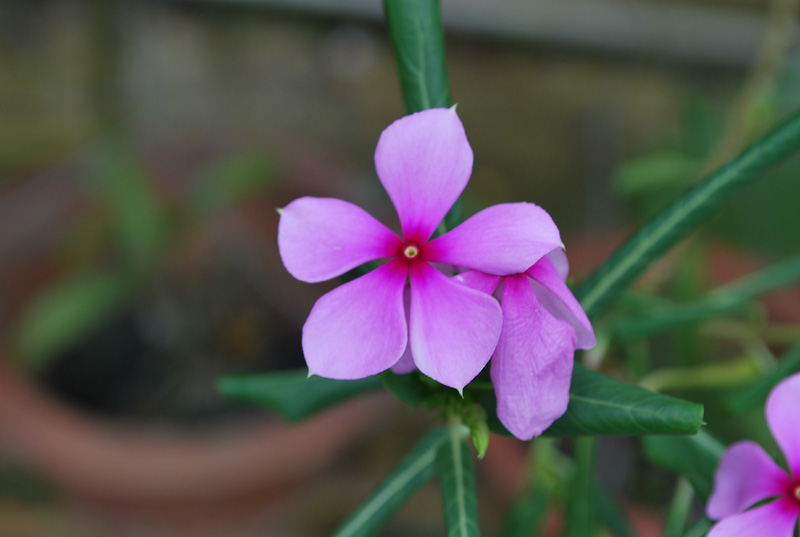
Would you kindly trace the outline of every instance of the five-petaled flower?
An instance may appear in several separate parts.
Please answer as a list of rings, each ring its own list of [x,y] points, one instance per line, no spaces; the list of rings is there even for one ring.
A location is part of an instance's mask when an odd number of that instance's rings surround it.
[[[501,277],[473,271],[464,272],[454,278],[470,287],[491,294],[503,282],[501,297],[503,317],[502,333],[492,360],[490,373],[497,397],[497,415],[506,428],[519,439],[527,440],[539,435],[566,411],[575,349],[589,349],[597,343],[592,327],[585,313],[565,283],[569,268],[564,252],[558,247],[522,273]]]
[[[304,197],[294,201],[281,210],[278,241],[283,264],[295,278],[308,282],[325,281],[372,260],[388,258],[387,262],[372,271],[327,293],[316,302],[303,328],[302,347],[311,374],[340,379],[356,379],[376,374],[395,365],[408,348],[418,370],[440,383],[460,390],[483,369],[497,346],[503,323],[501,307],[493,297],[452,280],[430,263],[455,266],[502,276],[522,273],[547,254],[561,246],[559,231],[546,211],[531,203],[500,204],[483,210],[442,236],[429,240],[440,222],[464,189],[472,172],[473,154],[455,109],[431,109],[398,119],[382,133],[375,152],[376,171],[399,215],[402,239],[356,205],[338,199]],[[409,312],[403,302],[407,279],[410,285]]]
[[[800,421],[798,410],[800,399],[800,373],[784,380],[773,389],[767,401],[766,414],[768,424],[788,463],[788,475],[758,444],[749,441],[737,442],[724,455],[716,471],[713,491],[707,506],[707,514],[711,519],[720,520],[709,532],[708,537],[793,537],[800,512]],[[770,501],[751,509],[747,509],[765,500]]]

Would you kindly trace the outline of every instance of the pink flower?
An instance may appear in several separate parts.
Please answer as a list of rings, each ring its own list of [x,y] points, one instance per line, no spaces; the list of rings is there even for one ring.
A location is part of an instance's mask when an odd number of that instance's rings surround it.
[[[523,272],[502,277],[471,271],[454,277],[470,287],[491,294],[503,280],[502,299],[503,325],[501,335],[491,363],[491,378],[496,391],[498,417],[505,427],[518,438],[526,440],[539,435],[567,410],[575,348],[590,349],[596,342],[592,326],[581,307],[564,282],[568,273],[567,259],[562,249],[558,247]]]
[[[708,537],[793,537],[794,529],[800,515],[800,412],[800,373],[783,380],[773,389],[767,401],[766,414],[768,425],[784,454],[789,468],[788,474],[774,462],[760,446],[750,441],[736,442],[724,455],[716,471],[713,491],[707,506],[707,517],[720,521],[708,532]],[[765,500],[770,501],[752,509],[747,508]]]
[[[473,156],[461,122],[453,109],[431,109],[398,119],[382,133],[375,154],[376,170],[398,213],[403,239],[358,207],[337,199],[304,197],[290,203],[281,211],[278,242],[283,263],[294,278],[311,283],[330,279],[371,260],[389,258],[382,266],[320,297],[303,327],[302,345],[310,373],[337,379],[356,379],[376,374],[396,364],[408,346],[418,369],[442,384],[461,390],[486,365],[500,338],[503,314],[495,298],[452,281],[430,264],[441,263],[502,275],[520,273],[562,242],[552,219],[538,206],[527,203],[503,204],[484,209],[448,233],[429,241],[435,229],[466,186],[472,169]],[[407,279],[410,283],[410,304],[407,318],[403,298]]]

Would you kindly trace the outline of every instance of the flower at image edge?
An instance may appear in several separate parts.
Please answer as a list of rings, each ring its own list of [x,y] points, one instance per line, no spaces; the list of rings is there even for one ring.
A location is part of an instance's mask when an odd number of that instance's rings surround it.
[[[734,443],[723,457],[716,471],[713,490],[707,506],[707,517],[720,521],[708,532],[708,537],[793,537],[800,512],[800,415],[797,410],[800,405],[800,373],[783,380],[773,389],[767,401],[766,414],[768,424],[788,463],[789,473],[785,472],[758,444],[748,441]],[[751,506],[769,500],[756,508]]]
[[[366,262],[389,258],[382,266],[325,294],[315,304],[303,328],[303,351],[311,374],[340,379],[355,379],[373,375],[392,367],[409,347],[416,368],[440,383],[460,390],[484,368],[500,339],[502,312],[495,298],[455,282],[430,265],[435,262],[500,275],[521,273],[562,243],[557,228],[546,212],[532,203],[501,204],[483,210],[439,238],[429,239],[467,184],[472,169],[473,155],[460,120],[453,109],[431,109],[398,119],[381,134],[375,153],[376,171],[399,216],[402,238],[357,206],[338,199],[303,197],[282,208],[278,231],[279,250],[285,267],[296,278],[310,283],[332,279]],[[409,279],[409,312],[405,311],[404,294]]]

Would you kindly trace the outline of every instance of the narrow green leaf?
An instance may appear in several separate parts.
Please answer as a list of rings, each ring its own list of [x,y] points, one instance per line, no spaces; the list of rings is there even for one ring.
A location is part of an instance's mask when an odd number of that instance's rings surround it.
[[[684,185],[691,180],[699,164],[699,160],[680,153],[669,152],[651,154],[625,163],[615,174],[613,178],[613,184],[616,190],[623,195],[634,195],[649,194],[667,187],[674,187]]]
[[[794,152],[800,144],[800,113],[796,113],[785,122],[726,165],[695,186],[636,232],[599,268],[577,290],[576,295],[590,318],[596,317],[611,300],[625,287],[631,284],[649,265],[699,226],[735,192],[761,175],[766,169]]]
[[[717,288],[709,296],[715,298],[727,298],[727,300],[744,299],[752,298],[796,281],[800,279],[800,255],[773,265],[756,273]]]
[[[712,489],[714,472],[725,450],[724,446],[705,431],[701,431],[697,434],[692,436],[656,436],[646,437],[642,439],[646,458],[652,463],[685,476],[693,486],[698,496],[704,500],[708,498]]]
[[[272,163],[260,153],[245,153],[230,157],[203,171],[189,195],[189,202],[195,210],[201,213],[205,213],[221,209],[229,205],[240,201],[265,189],[270,185],[272,178]]]
[[[384,0],[384,9],[398,70],[402,92],[409,114],[430,108],[450,106],[450,95],[445,62],[444,36],[438,0]]]
[[[501,537],[532,537],[539,534],[539,529],[541,525],[543,516],[551,500],[550,495],[541,488],[535,485],[513,503],[510,513],[504,525],[501,533]]]
[[[682,537],[705,537],[710,529],[715,523],[704,517],[692,526]]]
[[[336,531],[332,537],[366,537],[375,535],[418,489],[434,475],[437,453],[447,437],[447,433],[442,430],[436,430],[428,433],[399,465],[373,492],[370,496]]]
[[[481,534],[478,522],[474,466],[471,451],[463,439],[461,422],[457,420],[450,425],[447,441],[440,446],[436,459],[436,468],[439,479],[442,499],[446,533],[447,537],[477,537]]]
[[[570,487],[570,493],[568,498],[566,522],[564,537],[593,537],[596,532],[593,496],[593,478],[595,441],[594,437],[581,437],[575,440],[575,457],[577,466],[575,475]]]
[[[16,344],[18,352],[27,365],[37,368],[43,367],[51,357],[89,335],[91,331],[99,328],[102,322],[124,307],[132,296],[134,277],[123,274],[95,274],[80,276],[53,284],[42,292],[23,312],[17,331],[19,335]]]
[[[576,363],[570,390],[570,400],[567,412],[546,431],[546,435],[563,436],[594,434],[688,434],[698,431],[702,423],[703,409],[702,405],[651,392],[590,370]]]
[[[679,479],[676,488],[674,496],[667,515],[667,520],[664,537],[682,537],[692,504],[694,494],[691,484],[685,479]]]
[[[619,318],[612,323],[612,330],[623,339],[635,339],[647,337],[663,332],[673,330],[686,325],[721,317],[728,317],[733,316],[751,318],[755,317],[756,311],[754,305],[737,297],[727,296],[723,299],[704,299],[657,308],[643,315]]]
[[[743,412],[758,405],[766,399],[772,389],[782,380],[800,370],[800,341],[783,354],[775,369],[750,385],[739,390],[726,401],[726,406],[729,411],[735,413]]]
[[[299,421],[329,407],[359,394],[381,388],[381,381],[375,376],[357,380],[336,380],[313,376],[308,378],[306,370],[237,377],[225,377],[218,382],[218,391],[228,397],[271,409],[289,421]]]
[[[166,212],[148,177],[139,167],[129,150],[122,144],[111,142],[91,162],[92,171],[100,191],[108,205],[111,222],[117,240],[127,257],[126,262],[138,269],[147,269],[156,259],[166,245],[170,232]]]
[[[595,481],[592,487],[593,494],[592,499],[599,519],[612,533],[618,537],[635,537],[635,534],[624,514],[611,495],[602,489],[599,483]]]
[[[436,389],[428,384],[424,381],[421,373],[417,372],[401,375],[393,373],[390,369],[378,375],[378,376],[383,383],[384,387],[405,403],[411,406],[417,406],[429,401],[432,396],[436,393]]]
[[[544,436],[621,435],[686,434],[696,433],[702,424],[703,410],[702,405],[655,393],[590,370],[579,364],[575,364],[570,391],[570,399],[567,411],[544,432]],[[470,392],[468,387],[466,391],[486,408],[491,430],[503,434],[509,434],[496,417],[496,400],[493,390]]]

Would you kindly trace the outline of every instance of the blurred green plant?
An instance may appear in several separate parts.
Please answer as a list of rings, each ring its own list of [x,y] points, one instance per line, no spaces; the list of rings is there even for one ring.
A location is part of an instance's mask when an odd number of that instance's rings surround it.
[[[169,250],[179,243],[195,224],[214,212],[242,201],[269,188],[272,170],[269,160],[259,154],[243,153],[221,159],[200,171],[183,205],[167,205],[155,190],[151,181],[124,141],[114,140],[100,145],[87,161],[89,192],[98,199],[101,210],[88,215],[86,221],[78,223],[80,235],[84,237],[85,225],[106,234],[107,247],[82,249],[76,240],[74,252],[89,257],[73,264],[75,269],[47,286],[23,309],[16,326],[15,356],[27,367],[41,370],[55,357],[102,327],[103,323],[128,308],[139,299],[158,271]],[[117,254],[109,257],[109,250]]]

